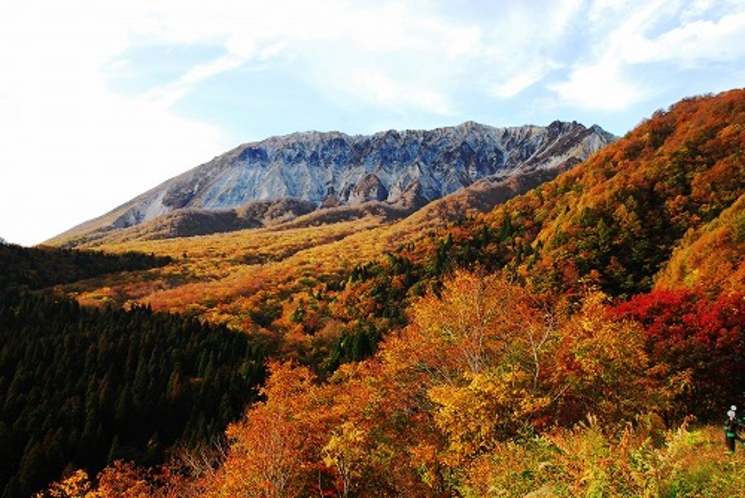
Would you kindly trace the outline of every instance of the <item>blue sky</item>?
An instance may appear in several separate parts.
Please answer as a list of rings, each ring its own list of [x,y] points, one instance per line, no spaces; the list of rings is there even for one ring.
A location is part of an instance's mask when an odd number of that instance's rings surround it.
[[[599,125],[621,136],[645,118],[687,96],[745,87],[745,0],[421,0],[399,1],[296,0],[193,1],[5,0],[0,8],[0,237],[10,242],[32,245],[107,211],[162,182],[240,144],[295,131],[315,130],[367,134],[389,129],[428,129],[471,121],[497,126],[530,124],[545,125],[556,119]]]

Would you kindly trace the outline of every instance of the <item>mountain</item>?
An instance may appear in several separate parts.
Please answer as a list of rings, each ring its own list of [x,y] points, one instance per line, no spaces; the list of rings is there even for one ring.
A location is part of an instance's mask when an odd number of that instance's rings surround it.
[[[375,214],[390,218],[400,218],[435,200],[486,179],[497,180],[540,172],[558,172],[573,166],[616,139],[596,125],[588,128],[580,124],[555,121],[546,127],[530,126],[499,128],[468,122],[458,126],[425,131],[387,131],[368,136],[313,132],[297,133],[242,145],[160,185],[100,217],[82,224],[52,239],[48,243],[77,245],[127,230],[127,238],[160,238],[197,235],[279,224],[319,210],[347,208],[333,218]]]
[[[688,98],[653,115],[628,134],[575,167],[484,214],[469,216],[449,225],[421,223],[421,219],[492,201],[527,186],[524,175],[484,179],[435,201],[402,221],[377,226],[370,218],[316,226],[298,223],[280,230],[265,228],[191,238],[130,241],[102,246],[109,252],[136,249],[174,258],[166,267],[90,280],[67,290],[80,300],[148,303],[163,311],[192,313],[210,320],[226,322],[273,347],[274,356],[294,361],[270,363],[260,402],[248,408],[242,420],[226,429],[228,443],[220,448],[221,468],[211,467],[178,496],[236,495],[483,496],[500,493],[506,496],[588,495],[601,489],[606,496],[642,495],[653,488],[669,495],[682,488],[698,495],[739,495],[745,474],[710,464],[721,459],[721,418],[724,406],[741,405],[745,377],[745,264],[745,89],[712,96]],[[114,463],[97,479],[78,474],[64,483],[109,490],[107,482],[151,482],[147,495],[170,492],[184,480],[162,482],[151,470]],[[33,448],[51,445],[30,443],[26,462],[39,461]]]

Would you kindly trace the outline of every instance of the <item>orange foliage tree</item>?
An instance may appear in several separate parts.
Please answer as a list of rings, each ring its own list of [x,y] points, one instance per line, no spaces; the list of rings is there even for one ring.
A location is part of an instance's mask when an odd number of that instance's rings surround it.
[[[318,460],[316,439],[322,436],[325,431],[322,427],[315,427],[311,418],[320,408],[317,404],[321,399],[316,395],[315,376],[306,367],[294,367],[289,364],[271,363],[270,368],[271,375],[262,391],[267,401],[259,403],[250,409],[243,421],[230,425],[226,432],[230,445],[228,457],[216,481],[216,496],[241,496],[286,497],[299,496],[313,470],[310,463]]]

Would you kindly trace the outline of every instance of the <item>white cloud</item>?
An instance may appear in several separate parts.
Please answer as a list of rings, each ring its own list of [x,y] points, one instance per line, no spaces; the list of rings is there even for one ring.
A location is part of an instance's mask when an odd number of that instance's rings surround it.
[[[451,73],[458,73],[463,60],[479,52],[481,31],[476,25],[454,25],[433,15],[426,9],[412,9],[411,4],[400,2],[348,2],[328,0],[319,2],[280,1],[256,3],[237,3],[230,8],[210,9],[188,3],[172,11],[173,4],[151,6],[147,15],[133,20],[132,43],[178,43],[182,44],[221,43],[229,54],[188,70],[178,78],[150,89],[143,98],[167,107],[188,96],[200,82],[225,72],[277,58],[293,61],[288,70],[331,98],[337,94],[398,109],[420,109],[441,113],[448,112],[449,105],[445,96],[452,81]]]
[[[645,95],[645,90],[634,83],[625,80],[621,66],[610,59],[604,59],[598,64],[579,67],[572,71],[567,81],[549,85],[549,87],[557,93],[562,100],[564,105],[576,105],[584,108],[605,111],[615,111],[622,110],[640,101]]]
[[[486,37],[478,61],[486,76],[483,80],[483,84],[489,94],[502,99],[512,99],[528,88],[540,82],[553,72],[564,67],[571,62],[566,54],[567,38],[573,35],[581,24],[585,22],[581,15],[583,2],[579,0],[565,0],[561,1],[533,3],[518,3],[503,13],[499,12]],[[571,47],[572,51],[580,50],[584,47]]]

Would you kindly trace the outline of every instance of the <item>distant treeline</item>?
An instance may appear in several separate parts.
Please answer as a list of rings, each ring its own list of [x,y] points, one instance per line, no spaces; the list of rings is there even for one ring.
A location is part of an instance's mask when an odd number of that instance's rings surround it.
[[[13,288],[39,289],[90,278],[109,273],[125,271],[135,271],[164,266],[172,260],[168,257],[134,252],[116,254],[97,251],[87,251],[47,247],[25,247],[0,242],[0,289]]]

